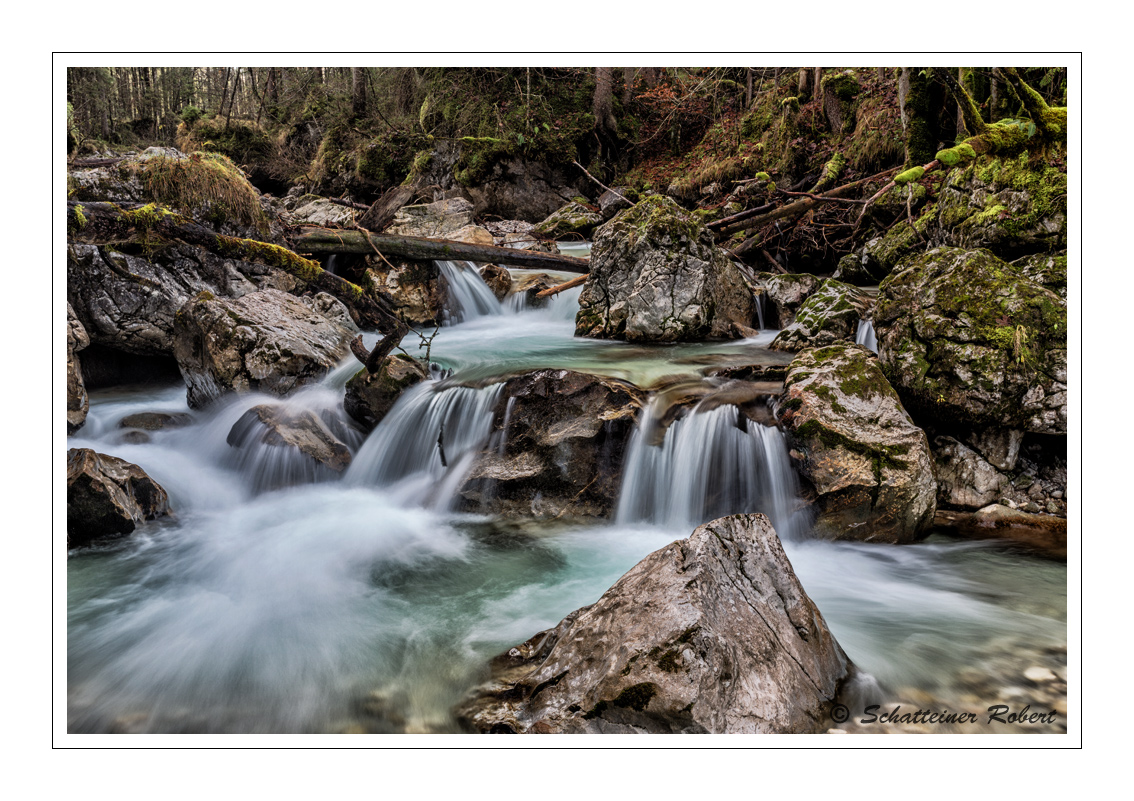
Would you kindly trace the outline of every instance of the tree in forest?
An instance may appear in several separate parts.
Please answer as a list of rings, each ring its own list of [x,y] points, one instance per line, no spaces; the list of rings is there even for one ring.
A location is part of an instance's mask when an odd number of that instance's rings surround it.
[[[367,108],[366,83],[366,72],[364,68],[354,67],[351,70],[351,111],[353,119],[361,119],[365,117]]]

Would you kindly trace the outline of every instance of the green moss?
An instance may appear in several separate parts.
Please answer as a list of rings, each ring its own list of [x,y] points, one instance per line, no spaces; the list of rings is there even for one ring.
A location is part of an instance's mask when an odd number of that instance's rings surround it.
[[[926,173],[922,166],[915,166],[898,174],[893,180],[896,185],[903,186],[918,180]]]
[[[187,213],[201,213],[213,222],[234,221],[266,230],[267,221],[259,203],[259,194],[229,158],[217,153],[193,153],[184,158],[155,157],[133,162],[122,162],[120,168],[139,176],[149,196],[156,202]]]
[[[953,167],[961,163],[970,161],[978,156],[970,144],[963,143],[954,147],[941,150],[935,156],[936,160],[946,167]]]

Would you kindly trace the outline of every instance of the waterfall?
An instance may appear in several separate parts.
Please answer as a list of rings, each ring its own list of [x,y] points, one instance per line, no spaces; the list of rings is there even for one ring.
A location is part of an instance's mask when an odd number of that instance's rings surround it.
[[[736,406],[726,405],[705,412],[698,407],[670,426],[661,445],[650,444],[657,432],[656,410],[653,403],[644,414],[628,448],[617,514],[619,523],[647,521],[686,530],[704,522],[729,514],[758,511],[767,514],[782,538],[794,537],[800,524],[794,511],[797,495],[797,482],[791,467],[783,434],[777,429],[757,424],[742,416]]]
[[[766,292],[760,292],[755,295],[756,303],[756,308],[758,319],[758,326],[759,330],[765,330],[765,314]]]
[[[480,317],[502,314],[503,310],[500,303],[481,277],[475,265],[470,262],[436,261],[439,270],[446,279],[448,286],[447,324],[452,325]]]
[[[878,345],[872,321],[860,319],[858,325],[855,339],[855,343],[863,346],[875,353],[878,353]]]
[[[398,484],[398,495],[409,501],[433,508],[448,509],[473,462],[491,434],[494,410],[503,384],[498,384],[479,389],[460,387],[443,388],[434,381],[426,381],[405,392],[360,449],[345,477],[347,484],[385,486]]]

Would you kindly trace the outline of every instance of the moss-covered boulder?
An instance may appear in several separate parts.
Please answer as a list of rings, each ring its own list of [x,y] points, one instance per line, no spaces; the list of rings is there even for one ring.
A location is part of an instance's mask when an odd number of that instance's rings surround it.
[[[74,434],[85,422],[89,407],[89,400],[85,385],[77,352],[85,348],[90,344],[90,340],[83,326],[69,303],[67,303],[67,434]]]
[[[1045,287],[1056,293],[1065,300],[1067,296],[1067,260],[1066,251],[1058,254],[1035,254],[1019,258],[1011,263],[1013,267],[1029,280]]]
[[[878,366],[875,358],[865,349],[849,343],[802,351],[792,363],[775,412],[788,435],[802,477],[811,482],[817,494],[818,514],[813,531],[822,538],[909,543],[919,537],[931,523],[936,509],[937,488],[927,434],[916,426]]]
[[[793,322],[779,333],[769,346],[773,350],[797,352],[806,348],[831,344],[844,340],[853,340],[857,331],[858,320],[869,318],[874,301],[870,295],[856,287],[831,279],[826,279],[799,309]]]
[[[1067,241],[1067,175],[1063,169],[1029,159],[1028,152],[1014,158],[983,158],[951,171],[940,190],[937,202],[924,212],[926,231],[932,244],[972,249],[985,248],[1006,260],[1035,253],[1065,250]]]
[[[85,448],[68,450],[67,461],[67,548],[88,544],[96,538],[123,536],[132,533],[142,522],[170,514],[167,492],[137,465]]]
[[[468,509],[514,516],[555,517],[607,517],[616,502],[621,482],[623,457],[638,411],[645,401],[644,394],[632,386],[616,380],[563,370],[542,370],[508,379],[501,392],[495,413],[494,428],[502,445],[496,450],[483,452],[471,469],[460,493]]]
[[[694,217],[665,196],[650,196],[597,229],[591,253],[590,272],[580,298],[580,309],[576,318],[576,334],[580,336],[623,339],[638,342],[669,342],[738,337],[736,325],[751,327],[755,312],[755,300],[738,270],[717,247],[713,235]]]
[[[913,413],[965,428],[994,427],[1044,433],[1065,433],[1067,424],[1067,311],[1064,299],[1030,280],[987,251],[938,247],[914,259],[882,283],[873,318],[883,370]]]
[[[175,318],[173,354],[188,388],[187,399],[190,407],[201,408],[230,393],[265,392],[283,397],[306,385],[320,381],[349,351],[349,341],[359,332],[342,303],[325,293],[302,299],[270,288],[234,299],[222,299],[203,292],[179,310]]]
[[[589,239],[597,226],[601,225],[604,220],[601,214],[578,202],[572,201],[550,215],[535,226],[535,232],[542,236],[556,239],[571,234],[577,234],[585,239]]]
[[[345,411],[367,431],[372,431],[392,408],[403,391],[428,378],[428,371],[419,362],[403,354],[392,354],[386,358],[377,372],[371,374],[363,368],[346,383],[344,405]]]
[[[799,274],[774,275],[769,273],[762,273],[756,276],[762,280],[766,299],[765,310],[765,325],[770,328],[785,328],[794,322],[796,313],[806,300],[819,286],[821,279],[809,273]]]
[[[870,240],[854,253],[846,255],[839,261],[837,269],[832,277],[844,282],[860,286],[876,285],[889,275],[902,260],[913,253],[925,248],[925,242],[915,229],[907,221],[900,221],[882,236]],[[916,223],[924,228],[924,218]]]
[[[492,661],[492,681],[474,690],[456,709],[457,718],[472,731],[490,733],[804,733],[827,730],[830,706],[855,670],[797,578],[777,536],[764,514],[729,516],[701,525],[690,535],[653,552],[626,573],[595,604],[574,611],[553,629],[540,633]]]

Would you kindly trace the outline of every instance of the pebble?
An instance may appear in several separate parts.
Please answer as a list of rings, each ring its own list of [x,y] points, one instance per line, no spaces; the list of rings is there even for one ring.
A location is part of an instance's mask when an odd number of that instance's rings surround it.
[[[1024,671],[1024,677],[1029,681],[1038,684],[1055,680],[1057,677],[1049,668],[1036,665],[1030,667]]]

